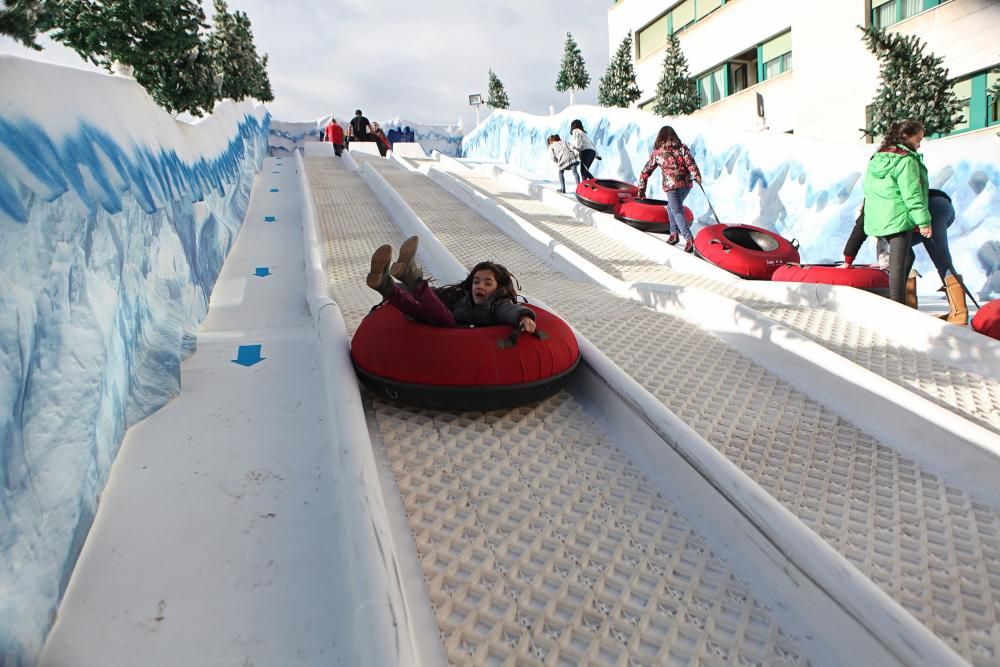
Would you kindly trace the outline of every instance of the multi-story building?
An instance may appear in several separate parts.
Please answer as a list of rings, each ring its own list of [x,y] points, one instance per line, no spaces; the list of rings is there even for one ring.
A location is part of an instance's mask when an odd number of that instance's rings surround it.
[[[952,134],[980,131],[999,124],[998,102],[990,92],[1000,73],[1000,0],[617,0],[608,12],[609,45],[612,55],[629,31],[633,34],[637,82],[643,94],[636,106],[651,109],[661,72],[669,33],[676,33],[693,76],[697,77],[702,106],[692,116],[746,129],[764,129],[840,141],[864,141],[861,129],[866,126],[866,109],[879,88],[879,65],[864,44],[859,26],[878,25],[893,33],[916,35],[928,45],[926,50],[943,58],[959,99],[965,101],[964,120]]]

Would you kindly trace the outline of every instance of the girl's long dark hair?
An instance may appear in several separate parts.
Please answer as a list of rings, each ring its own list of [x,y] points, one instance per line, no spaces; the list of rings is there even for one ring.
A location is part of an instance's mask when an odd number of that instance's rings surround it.
[[[570,131],[572,132],[573,130],[578,129],[586,133],[582,123],[579,119],[574,119],[570,125]]]
[[[673,143],[680,144],[681,142],[675,130],[670,126],[662,126],[654,142],[654,150],[668,144]]]
[[[483,261],[474,266],[466,278],[459,283],[446,285],[436,289],[437,294],[444,304],[450,309],[464,296],[471,295],[474,276],[478,271],[485,270],[491,271],[494,275],[498,285],[494,297],[493,304],[506,300],[514,302],[517,298],[516,280],[505,266],[489,261]]]
[[[891,122],[877,153],[897,144],[905,143],[905,139],[913,136],[924,131],[924,126],[920,121],[912,119]]]

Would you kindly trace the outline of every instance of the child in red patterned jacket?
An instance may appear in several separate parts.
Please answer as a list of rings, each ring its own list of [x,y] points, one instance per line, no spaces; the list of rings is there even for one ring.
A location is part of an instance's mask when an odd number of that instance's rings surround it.
[[[640,198],[645,198],[648,179],[658,166],[662,171],[663,187],[668,203],[667,209],[670,221],[670,234],[666,243],[673,245],[678,243],[680,234],[685,240],[685,252],[693,252],[694,246],[692,234],[683,213],[683,202],[695,183],[702,183],[702,175],[688,147],[682,143],[673,128],[669,126],[663,126],[656,137],[653,150],[648,161],[642,170],[638,184]]]

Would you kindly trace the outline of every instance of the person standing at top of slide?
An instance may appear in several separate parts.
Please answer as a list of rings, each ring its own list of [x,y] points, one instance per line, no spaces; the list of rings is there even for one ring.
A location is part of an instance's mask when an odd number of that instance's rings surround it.
[[[348,136],[351,141],[373,141],[371,134],[371,128],[369,120],[365,117],[360,109],[356,109],[354,118],[350,121],[348,129]]]

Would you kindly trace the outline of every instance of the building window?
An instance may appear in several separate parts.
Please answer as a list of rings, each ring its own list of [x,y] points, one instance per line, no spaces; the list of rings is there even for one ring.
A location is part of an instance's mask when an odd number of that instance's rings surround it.
[[[731,0],[684,0],[667,12],[636,32],[636,60],[642,59],[666,45],[668,35],[682,30],[688,26],[702,19]]]
[[[723,0],[696,0],[695,14],[696,20],[700,20],[723,5]]]
[[[1000,123],[1000,98],[991,92],[1000,80],[1000,72],[994,72],[987,73],[986,78],[988,113],[987,125],[994,125]]]
[[[662,48],[666,45],[668,33],[668,14],[664,14],[645,27],[638,31],[636,40],[637,50],[637,61]]]
[[[703,107],[720,100],[727,94],[725,83],[725,67],[722,66],[703,75],[697,79],[697,87],[701,102],[701,106]]]
[[[953,118],[958,121],[952,130],[955,133],[970,129],[971,126],[970,105],[972,97],[972,78],[963,80],[953,83],[952,90],[962,105]]]
[[[939,5],[946,0],[872,0],[872,24],[877,27],[884,28],[898,22]]]
[[[729,80],[729,90],[732,95],[758,83],[757,49],[755,47],[735,57],[728,61],[730,79]]]
[[[952,89],[956,97],[962,105],[954,117],[958,122],[949,134],[956,134],[1000,124],[998,105],[998,100],[991,93],[992,86],[1000,79],[1000,72],[994,71],[983,71],[962,78],[953,82]]]
[[[760,47],[759,61],[763,64],[760,80],[765,80],[790,70],[792,66],[792,43],[791,30],[763,43]]]
[[[677,32],[696,20],[696,15],[695,0],[685,0],[670,11],[671,23],[671,28],[672,32]]]

